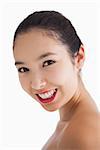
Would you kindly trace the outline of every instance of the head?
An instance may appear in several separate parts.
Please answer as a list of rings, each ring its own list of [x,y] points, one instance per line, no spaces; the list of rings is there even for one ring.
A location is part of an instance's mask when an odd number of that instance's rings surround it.
[[[67,103],[73,96],[77,90],[80,78],[80,75],[84,60],[84,50],[83,45],[80,39],[77,34],[76,30],[68,19],[58,12],[52,11],[41,11],[39,12],[35,12],[23,20],[20,24],[16,30],[14,37],[13,46],[13,51],[15,60],[15,64],[18,70],[19,76],[19,80],[23,89],[31,96],[43,106],[46,110],[51,111],[57,110]]]

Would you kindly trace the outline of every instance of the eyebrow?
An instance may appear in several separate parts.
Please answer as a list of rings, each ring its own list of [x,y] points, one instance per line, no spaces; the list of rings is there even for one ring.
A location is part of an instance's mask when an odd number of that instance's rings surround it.
[[[46,53],[41,55],[36,59],[38,60],[42,59],[51,55],[55,55],[57,54],[52,52],[48,52]],[[21,61],[17,61],[16,60],[15,65],[20,65],[25,64],[25,63]]]
[[[26,63],[20,61],[16,61],[15,64],[15,65],[19,65],[24,64]]]

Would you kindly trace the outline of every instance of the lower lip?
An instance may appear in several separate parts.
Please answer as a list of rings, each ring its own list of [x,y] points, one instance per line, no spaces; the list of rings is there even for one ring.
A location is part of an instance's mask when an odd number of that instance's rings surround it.
[[[52,96],[52,97],[45,99],[43,99],[37,95],[37,96],[40,102],[41,101],[43,103],[49,103],[55,100],[56,95],[57,93],[57,89]]]

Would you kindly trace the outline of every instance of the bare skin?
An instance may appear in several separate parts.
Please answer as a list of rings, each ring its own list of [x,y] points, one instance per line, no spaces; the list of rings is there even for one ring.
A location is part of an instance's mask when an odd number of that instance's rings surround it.
[[[66,105],[64,109],[63,107],[62,110],[59,110],[60,114],[60,120],[57,125],[55,132],[53,134],[47,142],[42,149],[43,150],[91,150],[99,150],[100,148],[100,114],[93,100],[85,88],[81,80],[80,86],[80,90],[79,90],[74,98],[70,100],[69,104]],[[70,109],[70,114],[68,111],[67,107]],[[74,104],[73,102],[74,100]]]
[[[14,49],[14,55],[16,63],[15,63],[19,73],[19,78],[22,88],[33,98],[40,103],[43,108],[48,111],[54,111],[59,110],[60,118],[55,131],[51,137],[43,148],[43,150],[100,150],[100,115],[94,101],[84,86],[84,85],[79,72],[82,67],[84,63],[85,58],[84,53],[84,48],[82,45],[80,48],[78,54],[73,61],[74,61],[74,65],[72,64],[71,59],[67,51],[68,47],[62,44],[56,37],[49,36],[44,30],[40,29],[32,29],[34,30],[22,34],[18,36],[15,42]],[[39,101],[36,95],[41,91],[50,90],[56,88],[58,89],[56,97],[54,101],[50,103],[43,103]],[[43,58],[43,55],[49,53],[54,53],[54,55],[50,55]],[[47,63],[51,60],[56,61],[51,63]]]

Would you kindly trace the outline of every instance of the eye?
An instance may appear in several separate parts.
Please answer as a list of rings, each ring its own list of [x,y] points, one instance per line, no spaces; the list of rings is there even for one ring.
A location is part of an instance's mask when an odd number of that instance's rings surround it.
[[[18,72],[23,73],[28,72],[30,70],[28,68],[22,67],[18,69]]]
[[[53,64],[57,61],[52,60],[48,60],[43,63],[43,67],[45,67]]]

